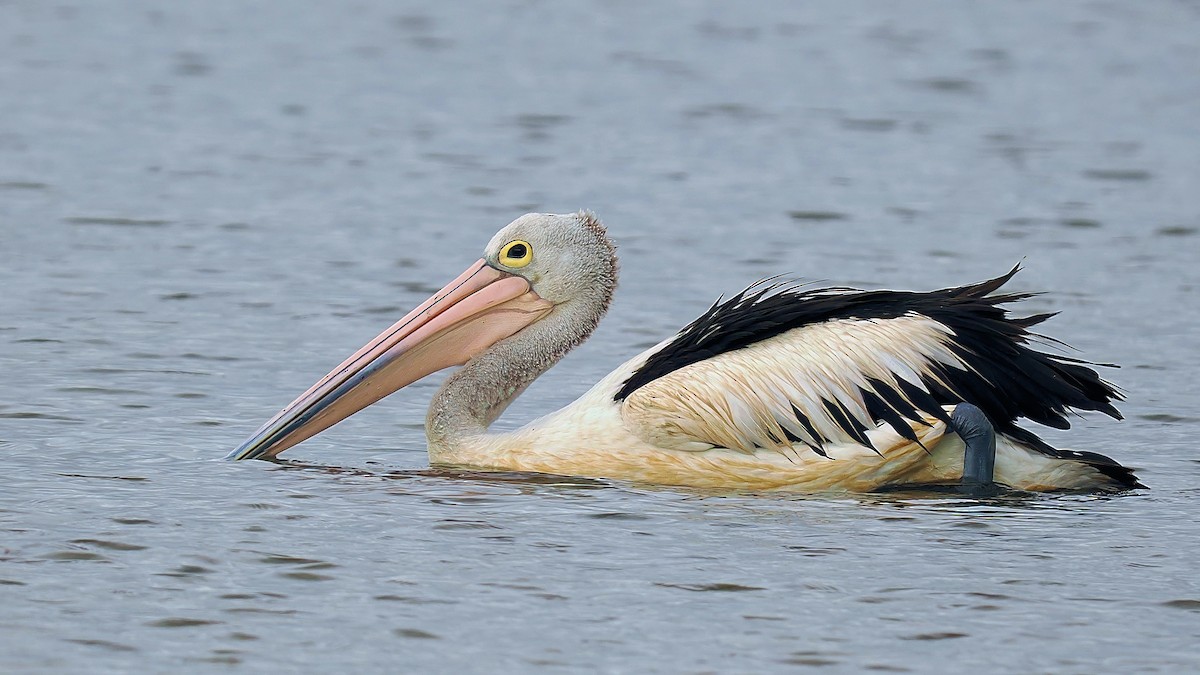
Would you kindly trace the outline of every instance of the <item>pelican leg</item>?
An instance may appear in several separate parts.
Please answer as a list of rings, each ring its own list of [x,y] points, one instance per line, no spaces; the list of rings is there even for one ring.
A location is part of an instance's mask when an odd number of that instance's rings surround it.
[[[965,446],[962,475],[959,487],[960,491],[974,494],[993,491],[996,487],[993,481],[996,446],[996,435],[992,425],[981,409],[971,403],[959,403],[950,414],[951,428],[963,441]]]

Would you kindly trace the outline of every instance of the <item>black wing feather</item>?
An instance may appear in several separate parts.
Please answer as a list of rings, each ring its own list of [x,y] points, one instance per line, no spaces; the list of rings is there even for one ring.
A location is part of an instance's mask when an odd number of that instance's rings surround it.
[[[1028,330],[1054,315],[1049,313],[1013,318],[1002,305],[1033,297],[1028,293],[995,294],[1020,268],[1019,264],[1004,275],[974,284],[928,292],[874,291],[840,288],[811,290],[773,283],[752,286],[724,302],[718,301],[631,375],[614,397],[619,403],[642,386],[683,367],[766,340],[793,329],[839,319],[885,319],[922,314],[953,331],[951,349],[968,367],[967,371],[934,363],[922,377],[923,389],[898,377],[894,385],[871,378],[872,392],[863,391],[868,413],[878,423],[886,423],[910,441],[915,435],[905,419],[923,423],[922,414],[948,422],[943,406],[968,401],[981,408],[998,430],[1047,455],[1075,459],[1085,456],[1101,471],[1124,483],[1133,473],[1113,461],[1091,452],[1078,456],[1057,450],[1015,423],[1020,417],[1054,428],[1069,428],[1069,411],[1097,411],[1121,420],[1113,402],[1123,399],[1119,391],[1096,373],[1093,362],[1039,351],[1030,346],[1030,340],[1057,342]],[[832,419],[852,438],[865,445],[865,427],[834,400],[823,401]],[[792,406],[799,422],[816,440],[818,453],[823,440],[809,420]]]

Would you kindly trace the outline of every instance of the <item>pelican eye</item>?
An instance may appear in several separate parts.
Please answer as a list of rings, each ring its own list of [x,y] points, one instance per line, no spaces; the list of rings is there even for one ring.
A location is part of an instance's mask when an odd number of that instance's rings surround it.
[[[505,266],[517,268],[526,266],[532,261],[532,249],[528,242],[518,240],[514,240],[502,247],[499,254],[499,262]]]

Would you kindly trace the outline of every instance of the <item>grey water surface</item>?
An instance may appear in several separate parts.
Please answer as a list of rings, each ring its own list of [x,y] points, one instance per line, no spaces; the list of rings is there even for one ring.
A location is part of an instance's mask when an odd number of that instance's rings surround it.
[[[787,672],[1184,672],[1200,670],[1200,410],[1200,2],[1181,0],[1054,2],[397,2],[358,0],[346,3],[0,0],[0,672]],[[475,260],[494,231],[524,212],[594,209],[619,244],[623,273],[614,308],[592,339],[532,386],[497,425],[507,430],[568,402],[627,357],[673,333],[717,298],[774,273],[840,285],[924,289],[976,281],[1025,263],[1011,288],[1044,291],[1023,310],[1063,312],[1043,328],[1091,359],[1122,365],[1105,373],[1127,393],[1124,423],[1090,415],[1046,439],[1134,464],[1150,490],[1120,495],[1010,495],[980,500],[933,494],[791,496],[711,493],[583,479],[428,471],[422,425],[435,376],[285,454],[292,464],[219,460],[317,377]]]

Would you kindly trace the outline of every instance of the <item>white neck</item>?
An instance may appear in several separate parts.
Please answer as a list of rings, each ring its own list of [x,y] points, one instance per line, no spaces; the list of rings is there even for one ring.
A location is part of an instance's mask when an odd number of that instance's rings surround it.
[[[499,342],[473,359],[448,378],[431,402],[426,419],[426,431],[431,459],[435,461],[453,454],[454,450],[486,434],[487,428],[530,383],[560,360],[566,353],[586,339],[595,328],[606,309],[612,291],[610,287],[556,306],[549,315],[508,338]]]

